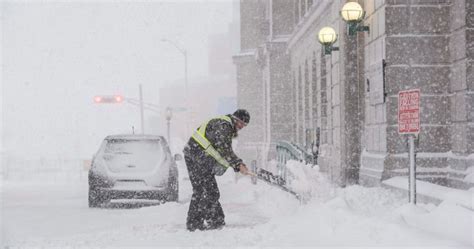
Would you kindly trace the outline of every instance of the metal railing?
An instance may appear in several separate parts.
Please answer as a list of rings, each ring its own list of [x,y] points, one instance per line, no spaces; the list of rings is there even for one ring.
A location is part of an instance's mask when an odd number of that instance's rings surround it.
[[[285,180],[283,180],[280,176],[276,175],[269,171],[257,167],[257,161],[253,160],[251,164],[251,170],[257,174],[252,178],[252,182],[253,184],[257,184],[257,179],[263,180],[264,181],[270,184],[278,187],[287,192],[291,194],[297,199],[302,202],[302,200],[299,194],[288,188],[287,188]]]
[[[314,164],[314,158],[312,154],[308,153],[303,149],[297,145],[293,143],[285,141],[279,141],[276,146],[277,156],[277,162],[278,174],[285,182],[289,180],[288,176],[288,170],[286,164],[289,160],[293,160],[306,163],[306,164],[310,163]]]
[[[271,172],[267,170],[257,167],[257,160],[252,161],[251,168],[253,172],[256,172],[256,177],[252,180],[255,185],[257,178],[271,184],[279,187],[283,190],[295,196],[298,200],[302,201],[302,197],[296,192],[289,188],[290,182],[294,177],[287,167],[287,163],[289,160],[293,160],[301,162],[315,164],[315,158],[312,153],[307,153],[304,149],[293,143],[285,141],[281,141],[276,144],[277,158],[277,172]]]

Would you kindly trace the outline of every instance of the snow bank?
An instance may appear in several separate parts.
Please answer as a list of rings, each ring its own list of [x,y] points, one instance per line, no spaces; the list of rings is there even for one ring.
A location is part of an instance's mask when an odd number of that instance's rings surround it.
[[[448,201],[445,201],[431,211],[423,208],[423,205],[419,206],[415,206],[411,204],[406,204],[398,210],[399,213],[407,224],[414,227],[440,235],[454,240],[461,241],[474,247],[474,232],[473,228],[474,220],[474,212],[465,208]]]
[[[436,207],[422,204],[413,205],[407,204],[399,209],[398,212],[401,216],[409,225],[457,240],[467,243],[474,247],[474,210],[473,206],[474,202],[474,192],[464,190],[454,189],[426,182],[417,180],[416,184],[417,188],[417,194],[439,200],[442,202]],[[394,177],[383,182],[383,184],[408,191],[408,181],[407,177]]]
[[[423,181],[417,180],[416,183],[416,191],[417,195],[421,195],[425,196],[442,201],[448,201],[456,203],[470,210],[474,210],[473,202],[474,198],[474,194],[472,191],[468,191],[457,189],[450,188],[446,187]],[[408,191],[408,178],[400,176],[398,177],[394,177],[384,181],[383,182],[385,185]]]
[[[330,183],[324,175],[319,172],[319,166],[307,164],[293,160],[289,160],[286,165],[290,176],[287,182],[287,187],[300,195],[305,202],[313,198],[323,199],[327,199],[329,194],[334,190],[334,186]]]
[[[464,179],[464,181],[470,183],[474,183],[474,166],[472,166],[466,170],[466,175]]]
[[[252,184],[250,178],[230,171],[217,179],[221,194],[221,203],[225,212],[227,226],[221,230],[188,232],[185,228],[186,215],[192,191],[184,166],[180,164],[180,202],[155,206],[143,205],[125,210],[114,205],[99,209],[88,209],[87,204],[87,182],[70,182],[66,184],[47,184],[39,182],[28,184],[21,181],[5,181],[2,191],[4,242],[10,248],[153,248],[202,247],[237,248],[242,247],[265,248],[292,248],[296,247],[321,248],[457,248],[472,248],[472,242],[467,235],[472,234],[472,212],[457,205],[446,202],[437,207],[433,205],[419,205],[412,209],[407,203],[406,194],[384,188],[368,188],[356,185],[343,188],[335,188],[317,168],[291,161],[290,167],[299,183],[294,180],[291,185],[312,197],[303,205],[290,194],[263,181]]]
[[[259,180],[258,179],[257,184],[251,184],[251,177],[236,174],[229,169],[223,176],[217,178],[221,193],[221,201],[223,205],[233,207],[236,203],[240,203],[236,206],[251,206],[253,214],[258,214],[262,221],[267,220],[274,216],[284,216],[293,213],[299,206],[299,201],[292,195],[263,181]],[[241,223],[243,221],[236,221],[237,223]]]

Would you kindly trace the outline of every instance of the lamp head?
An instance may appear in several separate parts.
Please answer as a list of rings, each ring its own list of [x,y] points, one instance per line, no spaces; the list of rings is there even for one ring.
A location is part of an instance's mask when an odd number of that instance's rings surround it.
[[[330,27],[324,27],[319,31],[318,36],[318,38],[319,42],[323,45],[330,45],[334,44],[337,40],[337,35],[334,29]]]
[[[342,8],[340,12],[341,15],[343,19],[347,22],[359,22],[364,18],[365,14],[365,12],[360,4],[356,2],[347,2]]]
[[[172,118],[172,109],[169,107],[167,107],[166,110],[166,119],[169,120]]]

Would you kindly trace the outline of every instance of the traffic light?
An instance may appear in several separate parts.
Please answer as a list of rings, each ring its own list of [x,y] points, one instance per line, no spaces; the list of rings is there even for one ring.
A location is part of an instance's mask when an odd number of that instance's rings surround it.
[[[94,98],[94,102],[100,104],[105,103],[109,103],[113,104],[118,103],[122,103],[124,99],[124,97],[120,95],[108,95],[106,96],[95,96]]]

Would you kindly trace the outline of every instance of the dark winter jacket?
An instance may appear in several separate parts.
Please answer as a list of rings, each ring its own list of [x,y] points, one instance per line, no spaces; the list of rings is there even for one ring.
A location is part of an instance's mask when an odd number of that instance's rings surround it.
[[[237,131],[233,122],[231,123],[219,118],[214,118],[208,122],[205,133],[206,137],[214,148],[218,151],[221,156],[228,161],[230,165],[235,171],[239,171],[238,167],[243,161],[238,157],[237,157],[232,148],[232,139],[237,136]],[[217,168],[224,168],[216,160],[204,152],[203,148],[191,137],[184,151],[186,155],[196,157],[201,157],[203,162],[207,162],[211,161],[215,164],[210,166]],[[225,170],[220,173],[214,172],[218,175],[223,174]],[[232,119],[231,115],[226,115],[228,116]]]

